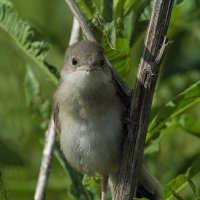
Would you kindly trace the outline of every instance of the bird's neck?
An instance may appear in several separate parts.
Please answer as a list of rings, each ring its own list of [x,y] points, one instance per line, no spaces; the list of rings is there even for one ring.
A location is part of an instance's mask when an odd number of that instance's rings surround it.
[[[118,100],[115,93],[115,89],[111,83],[112,82],[104,82],[96,84],[91,82],[90,85],[73,85],[69,83],[61,82],[60,86],[57,92],[57,98],[59,98],[60,106],[64,108],[61,109],[68,111],[67,112],[77,116],[79,112],[84,112],[88,114],[92,114],[94,113],[99,114],[105,112],[111,108]]]

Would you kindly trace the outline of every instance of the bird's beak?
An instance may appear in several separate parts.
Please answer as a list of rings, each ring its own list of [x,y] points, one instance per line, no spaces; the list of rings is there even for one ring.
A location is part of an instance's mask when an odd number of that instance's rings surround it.
[[[93,66],[88,65],[84,65],[82,66],[77,68],[77,70],[84,71],[89,71],[87,72],[92,71],[96,71],[97,69]]]

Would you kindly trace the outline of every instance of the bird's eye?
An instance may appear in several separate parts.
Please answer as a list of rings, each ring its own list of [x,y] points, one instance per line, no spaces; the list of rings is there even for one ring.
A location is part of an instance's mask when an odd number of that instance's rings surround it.
[[[104,60],[101,61],[101,66],[105,65],[104,64]]]
[[[72,65],[77,65],[78,62],[76,58],[73,57],[72,60]]]

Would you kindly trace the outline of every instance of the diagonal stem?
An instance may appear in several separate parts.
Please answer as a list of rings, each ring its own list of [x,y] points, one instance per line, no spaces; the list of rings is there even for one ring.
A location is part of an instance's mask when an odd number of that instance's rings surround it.
[[[142,163],[146,135],[153,96],[159,72],[159,66],[164,53],[169,43],[166,39],[166,34],[173,5],[173,0],[154,0],[154,5],[145,41],[143,54],[141,60],[138,72],[133,96],[129,112],[130,119],[135,123],[128,125],[128,134],[125,140],[122,159],[118,181],[115,188],[115,200],[119,199],[124,200],[131,199],[135,197],[138,181]]]
[[[37,184],[34,196],[34,200],[43,200],[45,199],[47,186],[48,180],[51,164],[52,157],[56,134],[54,122],[53,118],[53,114],[52,112],[51,118],[49,122],[48,129],[46,132],[45,137],[45,141],[42,158],[39,175]],[[80,28],[78,22],[77,24],[77,20],[74,19],[69,44],[70,45],[78,41],[80,33]]]

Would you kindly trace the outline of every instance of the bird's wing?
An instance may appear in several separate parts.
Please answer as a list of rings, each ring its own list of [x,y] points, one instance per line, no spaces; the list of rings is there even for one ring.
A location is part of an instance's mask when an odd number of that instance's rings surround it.
[[[126,83],[117,75],[116,71],[113,70],[115,69],[111,69],[112,76],[113,78],[112,77],[112,82],[115,86],[116,90],[116,94],[120,101],[125,107],[128,112],[128,110],[130,104],[131,96],[132,96],[131,91],[128,87]]]
[[[57,102],[54,102],[53,107],[53,117],[56,130],[57,133],[60,133],[60,129],[59,116],[59,107]]]

